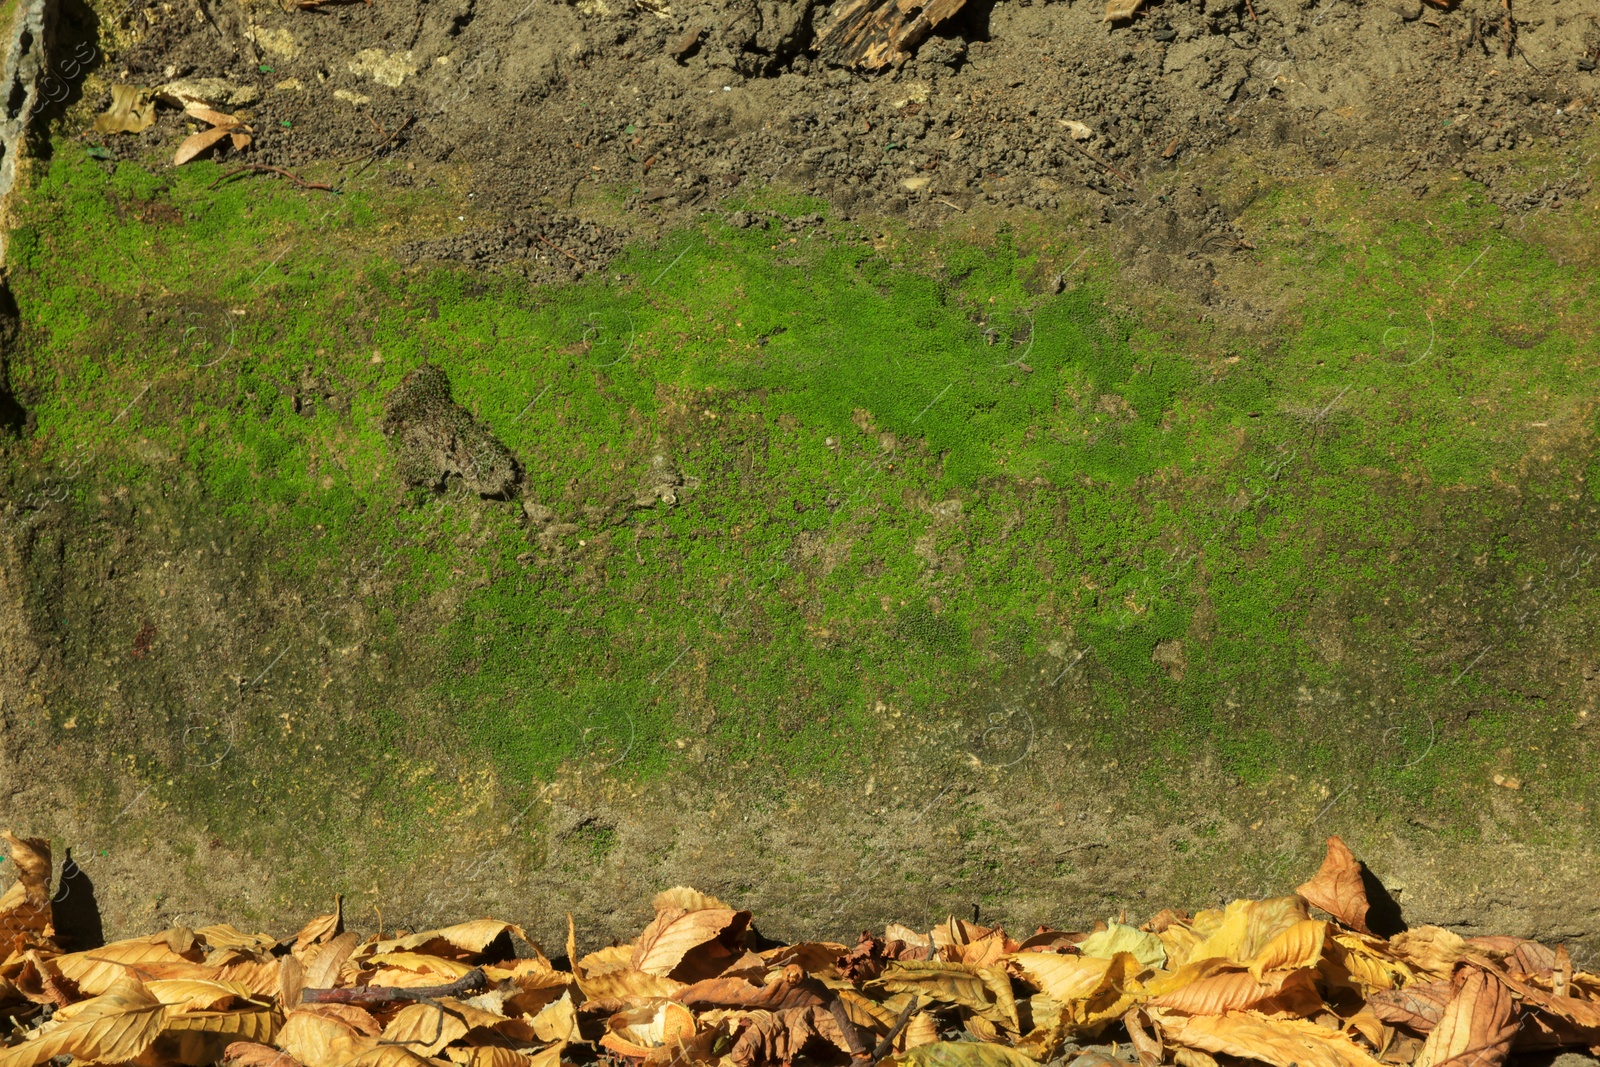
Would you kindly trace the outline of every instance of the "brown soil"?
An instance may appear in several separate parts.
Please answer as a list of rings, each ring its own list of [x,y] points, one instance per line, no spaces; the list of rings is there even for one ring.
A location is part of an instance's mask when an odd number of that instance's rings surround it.
[[[107,72],[143,85],[174,78],[219,77],[257,92],[255,161],[294,168],[379,150],[391,184],[431,183],[429,163],[452,163],[464,202],[496,221],[474,237],[409,243],[408,255],[492,265],[537,256],[556,274],[596,269],[629,232],[720,201],[747,183],[779,182],[827,197],[842,212],[905,214],[915,223],[936,224],[979,203],[1060,209],[1092,190],[1108,224],[1141,202],[1132,243],[1170,252],[1239,239],[1227,223],[1242,205],[1217,204],[1179,180],[1185,164],[1224,144],[1285,148],[1296,166],[1424,190],[1453,167],[1464,171],[1506,207],[1522,211],[1583,193],[1554,179],[1532,192],[1500,180],[1537,135],[1560,146],[1592,117],[1600,23],[1580,0],[1514,0],[1509,24],[1502,0],[1467,0],[1448,13],[1414,0],[1159,0],[1130,22],[1104,24],[1099,3],[973,0],[902,68],[871,76],[829,66],[808,51],[828,9],[816,0],[384,0],[303,8],[181,0],[126,14]],[[144,138],[169,137],[174,112]]]

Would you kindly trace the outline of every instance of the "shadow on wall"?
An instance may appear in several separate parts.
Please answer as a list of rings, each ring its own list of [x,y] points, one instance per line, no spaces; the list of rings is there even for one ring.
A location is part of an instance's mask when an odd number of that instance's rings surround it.
[[[22,436],[29,427],[28,413],[11,391],[9,384],[8,356],[14,349],[19,330],[19,312],[8,286],[0,282],[0,438],[7,436]]]
[[[51,912],[58,937],[65,947],[77,951],[97,948],[105,944],[103,924],[93,882],[75,861],[68,848],[56,892],[51,902]]]

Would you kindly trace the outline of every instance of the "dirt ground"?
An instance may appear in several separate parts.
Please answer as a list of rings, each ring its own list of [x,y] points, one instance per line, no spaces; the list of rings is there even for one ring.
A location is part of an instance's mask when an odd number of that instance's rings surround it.
[[[1600,45],[1596,11],[1582,0],[1467,0],[1448,12],[1416,0],[1157,0],[1130,21],[1104,23],[1099,3],[973,0],[902,66],[873,76],[829,65],[812,51],[829,5],[806,0],[382,0],[312,7],[213,0],[168,0],[129,7],[108,36],[122,41],[104,72],[142,86],[193,78],[221,78],[256,121],[255,161],[295,168],[378,150],[396,187],[430,182],[428,164],[447,163],[472,176],[463,196],[501,221],[467,238],[413,240],[404,251],[417,258],[490,265],[533,260],[555,275],[596,269],[629,233],[715,206],[746,183],[781,183],[825,197],[842,213],[902,215],[931,226],[979,205],[1086,211],[1117,227],[1129,250],[1159,253],[1159,281],[1181,286],[1207,273],[1203,257],[1243,240],[1230,221],[1242,205],[1219,203],[1181,181],[1186,166],[1225,145],[1288,149],[1297,166],[1425,191],[1447,173],[1465,173],[1505,208],[1524,211],[1583,194],[1558,164],[1536,189],[1508,179],[1535,142],[1557,151],[1592,119]],[[171,138],[180,115],[171,109],[143,140]],[[108,148],[135,154],[134,137]]]

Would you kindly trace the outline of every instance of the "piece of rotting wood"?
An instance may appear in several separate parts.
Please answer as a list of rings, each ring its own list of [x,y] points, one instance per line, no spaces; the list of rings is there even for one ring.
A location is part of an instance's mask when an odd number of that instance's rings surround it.
[[[961,11],[968,0],[847,0],[817,36],[816,48],[826,61],[840,65],[873,70],[904,62],[910,58],[919,44],[938,26]]]

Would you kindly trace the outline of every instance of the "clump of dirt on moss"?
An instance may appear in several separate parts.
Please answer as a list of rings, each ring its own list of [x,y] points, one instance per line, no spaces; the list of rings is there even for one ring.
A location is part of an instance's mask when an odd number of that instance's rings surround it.
[[[452,477],[459,478],[468,490],[484,498],[508,500],[515,496],[521,481],[521,469],[513,454],[493,434],[453,399],[450,380],[442,369],[430,362],[414,369],[386,399],[383,431],[394,443],[399,471],[407,485],[443,491]]]

